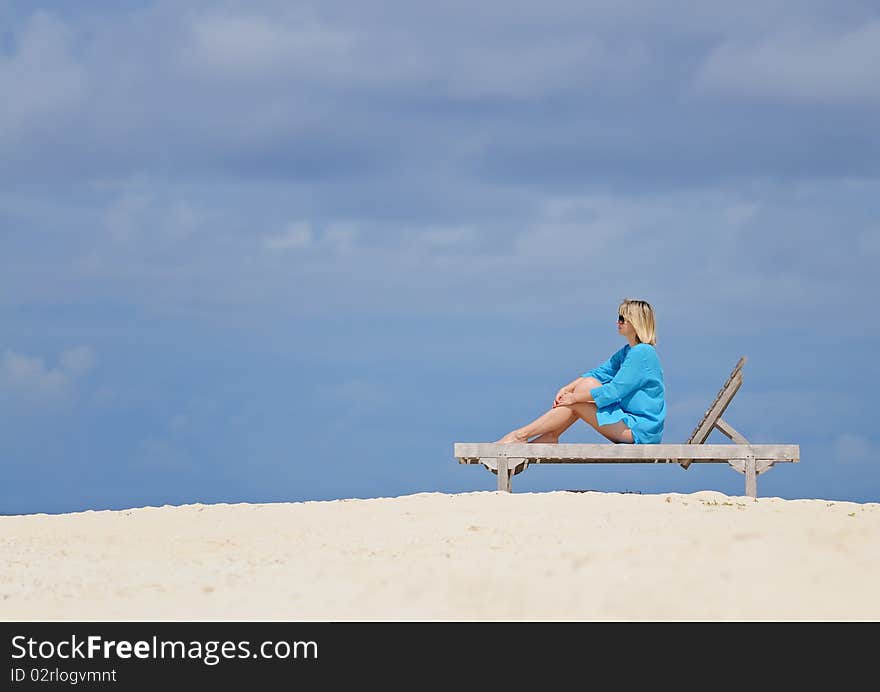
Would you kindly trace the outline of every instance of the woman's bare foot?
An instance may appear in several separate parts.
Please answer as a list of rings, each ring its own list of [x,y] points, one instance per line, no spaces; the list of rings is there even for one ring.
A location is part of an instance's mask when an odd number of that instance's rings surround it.
[[[527,436],[523,436],[517,431],[512,431],[501,438],[495,442],[496,444],[523,443],[527,442],[528,440]]]
[[[530,443],[555,444],[558,443],[559,437],[559,433],[549,432],[541,435],[530,441]]]

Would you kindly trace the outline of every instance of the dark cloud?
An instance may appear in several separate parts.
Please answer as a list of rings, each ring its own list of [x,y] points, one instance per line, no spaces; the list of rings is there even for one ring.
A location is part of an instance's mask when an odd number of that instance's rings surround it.
[[[792,177],[877,174],[878,102],[872,72],[877,18],[857,3],[843,12],[827,3],[781,3],[732,9],[720,3],[695,11],[664,4],[573,3],[482,5],[479,12],[455,3],[438,8],[392,4],[379,17],[351,3],[332,2],[317,7],[284,3],[173,4],[136,5],[109,13],[100,5],[85,5],[81,13],[19,8],[0,66],[0,84],[12,98],[0,122],[0,138],[8,152],[0,168],[3,177],[56,178],[59,169],[83,179],[108,175],[255,176],[323,179],[390,176],[400,168],[442,170],[451,186],[461,177],[489,183],[499,178],[541,184],[618,182],[638,186],[765,174]]]

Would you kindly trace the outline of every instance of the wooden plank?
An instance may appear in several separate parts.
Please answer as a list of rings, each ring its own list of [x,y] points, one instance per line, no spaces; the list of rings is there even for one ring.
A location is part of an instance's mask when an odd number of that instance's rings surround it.
[[[508,460],[506,456],[502,456],[497,459],[497,487],[498,491],[507,492],[511,492],[511,482],[508,467]]]
[[[511,470],[511,476],[516,475],[520,473],[526,469],[529,464],[529,460],[524,458],[510,458],[509,463],[509,467]]]
[[[776,462],[773,460],[756,460],[756,474],[759,475],[773,467]]]
[[[745,462],[745,487],[746,495],[753,498],[757,498],[756,475],[756,462],[755,458],[750,456]]]
[[[721,418],[718,418],[715,424],[716,428],[730,439],[737,444],[748,445],[749,441],[732,426]]]
[[[746,357],[742,356],[737,363],[718,393],[715,399],[706,412],[701,420],[694,429],[688,441],[691,444],[699,444],[704,442],[715,423],[715,419],[723,414],[724,410],[732,397],[731,395],[721,411],[716,414],[719,402],[731,386],[735,379],[739,379],[739,387],[742,383],[742,378],[741,371],[746,361]]]
[[[508,460],[508,469],[513,476],[523,472],[528,466],[531,460],[520,457],[509,457],[505,456]],[[489,470],[493,473],[497,473],[497,465],[498,457],[484,457],[468,462],[461,461],[458,463],[482,463]]]
[[[480,463],[480,459],[492,459],[500,456],[525,458],[531,463],[572,463],[635,462],[661,462],[669,460],[678,463],[683,459],[691,459],[695,461],[725,461],[743,459],[751,452],[756,459],[780,462],[799,462],[799,446],[787,444],[757,445],[711,444],[692,445],[686,444],[652,444],[646,445],[624,444],[535,444],[529,443],[509,444],[456,442],[454,446],[454,456],[462,463]]]

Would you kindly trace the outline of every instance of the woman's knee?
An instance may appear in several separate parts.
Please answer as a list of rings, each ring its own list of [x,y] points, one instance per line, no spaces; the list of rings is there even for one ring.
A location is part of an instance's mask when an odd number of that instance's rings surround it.
[[[602,383],[597,379],[593,377],[584,377],[577,382],[575,386],[575,391],[581,390],[582,391],[588,391],[598,387],[602,386]]]

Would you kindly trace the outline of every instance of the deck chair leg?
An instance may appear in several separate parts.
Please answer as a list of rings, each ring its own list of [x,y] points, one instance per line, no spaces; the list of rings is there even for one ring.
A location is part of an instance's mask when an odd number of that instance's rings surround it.
[[[744,470],[745,474],[745,491],[747,496],[753,498],[757,499],[757,486],[756,488],[757,470],[756,463],[754,455],[751,454],[746,457]]]
[[[508,457],[497,457],[497,487],[498,491],[511,492],[511,476],[508,465]]]

